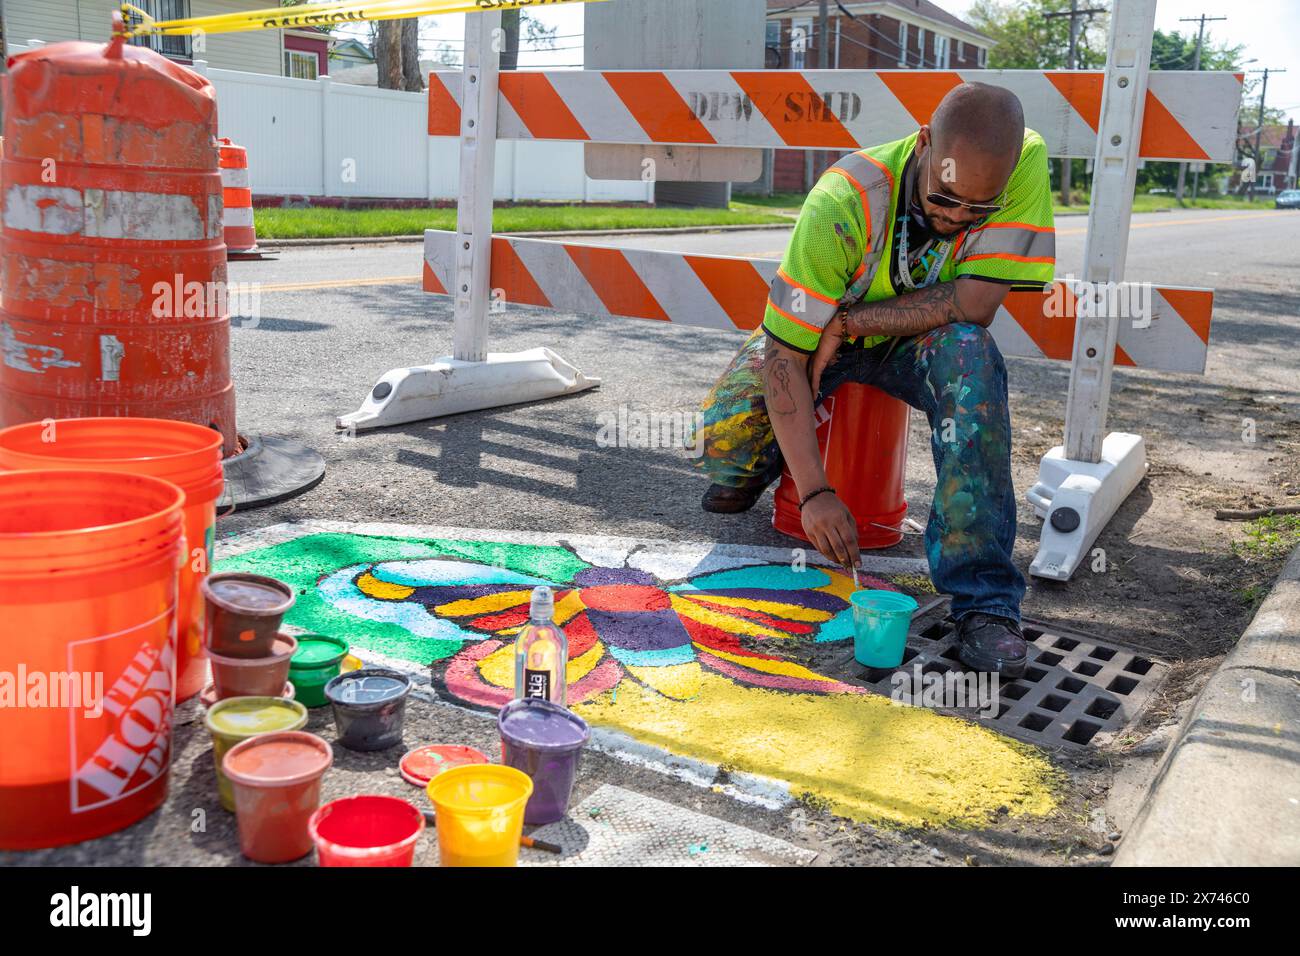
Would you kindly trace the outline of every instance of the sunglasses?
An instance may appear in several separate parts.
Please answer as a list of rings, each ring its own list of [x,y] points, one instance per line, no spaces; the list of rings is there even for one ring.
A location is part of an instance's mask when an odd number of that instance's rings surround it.
[[[926,187],[926,200],[933,204],[948,209],[961,208],[980,216],[987,216],[1001,211],[1004,207],[1004,203],[968,203],[945,194],[931,190],[931,166],[928,155],[925,162],[927,178]]]

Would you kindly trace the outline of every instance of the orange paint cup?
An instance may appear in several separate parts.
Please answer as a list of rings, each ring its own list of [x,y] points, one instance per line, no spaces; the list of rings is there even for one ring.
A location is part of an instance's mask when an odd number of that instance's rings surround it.
[[[20,699],[0,708],[0,849],[30,849],[86,840],[122,829],[155,810],[166,797],[175,695],[175,639],[178,569],[185,552],[181,490],[155,477],[111,472],[55,470],[0,472],[0,672],[14,676]]]
[[[298,859],[310,853],[315,843],[308,824],[320,805],[320,781],[332,762],[332,751],[328,743],[316,735],[301,731],[265,733],[236,744],[223,758],[222,768],[233,789],[241,851],[248,859],[264,863],[282,863]]]
[[[221,460],[222,435],[210,428],[186,422],[150,418],[102,417],[31,422],[0,430],[0,470],[59,469],[89,469],[146,475],[171,481],[185,493],[184,528],[190,551],[181,569],[177,622],[177,701],[184,701],[201,691],[204,683],[203,604],[198,587],[212,565],[217,502],[223,487]]]

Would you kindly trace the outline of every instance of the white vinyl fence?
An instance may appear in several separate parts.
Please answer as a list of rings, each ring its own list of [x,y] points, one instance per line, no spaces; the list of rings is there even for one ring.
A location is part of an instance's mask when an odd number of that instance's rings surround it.
[[[220,135],[246,148],[254,194],[454,200],[458,191],[458,140],[427,135],[428,96],[333,82],[326,76],[314,81],[211,68],[201,59],[193,66],[216,86]],[[583,143],[498,141],[495,194],[496,200],[645,201],[653,199],[653,184],[589,179],[584,173]],[[21,52],[25,47],[10,44],[9,53]]]

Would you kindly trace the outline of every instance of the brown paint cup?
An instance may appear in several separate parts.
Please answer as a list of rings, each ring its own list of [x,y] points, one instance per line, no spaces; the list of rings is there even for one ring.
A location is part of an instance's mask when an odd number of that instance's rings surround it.
[[[279,634],[275,639],[267,656],[254,658],[230,657],[209,651],[213,681],[218,699],[240,696],[276,696],[282,693],[287,680],[292,656],[297,651],[298,641],[288,634]]]
[[[205,712],[220,700],[225,698],[218,698],[215,684],[209,683],[203,690],[198,698]],[[285,700],[296,700],[296,688],[292,682],[286,682],[280,696]]]
[[[315,844],[308,824],[320,804],[321,779],[332,763],[332,750],[328,743],[316,735],[301,731],[263,733],[239,743],[226,754],[222,766],[233,790],[241,852],[251,860],[264,863],[282,863],[298,859],[310,853]]]
[[[242,572],[229,572],[207,576],[200,584],[205,600],[204,642],[210,652],[228,657],[247,658],[265,657],[270,653],[282,620],[295,601],[295,594],[287,584],[270,577]]]

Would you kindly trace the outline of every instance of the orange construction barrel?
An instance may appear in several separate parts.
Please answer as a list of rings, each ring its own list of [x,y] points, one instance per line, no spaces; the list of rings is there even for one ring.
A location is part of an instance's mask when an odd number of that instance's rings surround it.
[[[174,485],[154,477],[95,471],[16,471],[0,475],[0,696],[0,849],[29,849],[82,841],[124,828],[156,809],[165,799],[172,745],[175,661],[174,655],[178,568],[184,556],[183,493]]]
[[[827,478],[856,520],[860,548],[869,549],[890,547],[903,539],[899,526],[906,515],[905,484],[909,412],[908,405],[870,386],[852,382],[842,385],[819,406],[817,434]],[[806,541],[798,506],[799,493],[787,468],[776,491],[773,528]]]
[[[88,469],[149,475],[172,482],[185,493],[184,528],[189,550],[180,573],[177,624],[176,698],[183,702],[201,691],[206,681],[206,654],[203,647],[204,603],[198,586],[212,565],[217,503],[223,488],[220,434],[192,423],[158,419],[114,418],[84,418],[31,423],[0,430],[0,470],[59,469]]]
[[[175,419],[212,427],[222,434],[224,456],[236,454],[235,403],[231,380],[221,182],[216,144],[217,101],[210,81],[153,51],[115,39],[108,43],[58,42],[11,57],[4,78],[4,154],[0,174],[4,211],[0,243],[2,362],[0,366],[0,426],[40,420],[110,415]]]
[[[233,143],[229,138],[220,138],[219,142],[219,162],[223,186],[224,206],[223,227],[228,257],[236,258],[258,253],[252,202],[252,194],[246,148]]]

